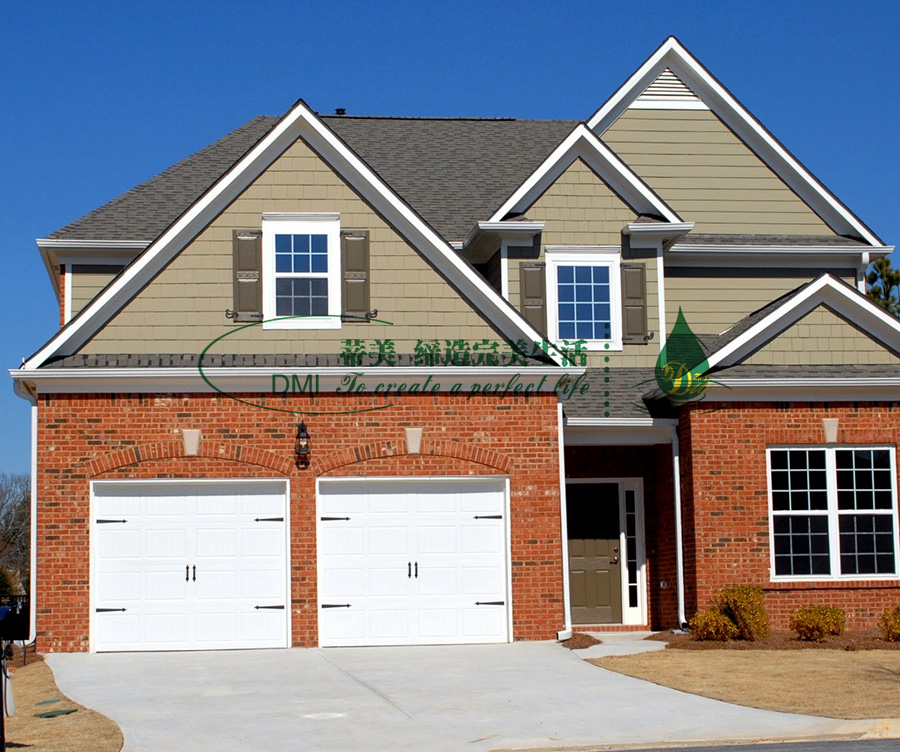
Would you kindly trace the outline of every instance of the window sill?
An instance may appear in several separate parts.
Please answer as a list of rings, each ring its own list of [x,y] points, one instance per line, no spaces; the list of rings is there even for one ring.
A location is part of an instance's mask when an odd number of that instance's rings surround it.
[[[763,591],[778,591],[824,589],[900,589],[900,577],[882,577],[867,579],[860,578],[836,579],[771,580],[767,585],[763,586]]]
[[[329,316],[288,317],[265,319],[262,325],[263,330],[337,330],[341,329],[342,324],[340,315]]]

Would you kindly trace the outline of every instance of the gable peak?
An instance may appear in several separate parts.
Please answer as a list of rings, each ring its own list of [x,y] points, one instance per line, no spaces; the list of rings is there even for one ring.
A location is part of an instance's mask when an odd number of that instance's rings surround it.
[[[709,109],[703,101],[670,67],[666,67],[629,105],[629,109]]]

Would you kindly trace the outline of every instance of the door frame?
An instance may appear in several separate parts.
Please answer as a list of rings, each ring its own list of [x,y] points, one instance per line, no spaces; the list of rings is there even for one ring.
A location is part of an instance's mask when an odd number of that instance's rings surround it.
[[[369,484],[384,482],[403,483],[427,483],[431,481],[449,481],[462,484],[473,484],[479,482],[492,481],[498,484],[502,481],[504,520],[506,580],[505,586],[506,612],[506,643],[512,643],[514,639],[513,632],[513,610],[515,606],[512,595],[512,565],[511,554],[512,548],[510,492],[510,479],[508,475],[470,475],[466,476],[336,476],[316,478],[315,522],[316,526],[316,576],[317,644],[321,645],[321,631],[319,617],[321,613],[321,596],[319,586],[322,575],[322,562],[318,554],[319,544],[319,523],[321,490],[322,484],[352,483]]]
[[[590,478],[565,478],[565,485],[586,484],[617,483],[619,488],[619,526],[620,560],[623,564],[620,568],[620,583],[622,603],[622,625],[648,625],[647,592],[647,573],[645,523],[643,489],[643,479],[634,477],[592,477]],[[635,528],[638,595],[638,607],[629,607],[627,558],[629,554],[625,524],[625,493],[628,489],[635,492],[636,530]],[[568,573],[568,530],[564,530],[564,553]],[[568,578],[564,586],[569,590]],[[571,619],[571,606],[569,602],[570,615]]]
[[[285,561],[284,582],[286,601],[285,615],[286,619],[286,648],[290,648],[293,643],[292,631],[291,548],[291,526],[290,513],[291,507],[290,480],[283,477],[272,477],[268,478],[199,478],[177,479],[107,479],[90,481],[88,530],[89,536],[89,652],[97,653],[95,641],[95,599],[96,573],[95,558],[97,539],[96,506],[95,491],[97,487],[142,485],[146,486],[203,485],[227,485],[240,484],[244,486],[270,484],[276,483],[284,486],[285,546]]]

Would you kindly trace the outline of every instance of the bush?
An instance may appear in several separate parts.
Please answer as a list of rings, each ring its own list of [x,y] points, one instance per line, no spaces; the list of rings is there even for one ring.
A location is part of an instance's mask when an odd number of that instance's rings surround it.
[[[725,641],[731,639],[737,639],[740,635],[739,630],[731,620],[716,609],[709,609],[705,611],[697,612],[689,622],[689,628],[693,639],[703,641]]]
[[[736,627],[742,639],[749,641],[764,638],[769,634],[769,620],[763,604],[763,593],[762,588],[757,586],[735,585],[721,589],[718,593],[712,607],[729,619]]]
[[[881,628],[883,639],[890,642],[900,642],[900,606],[896,607],[897,608],[885,610],[879,622],[879,627]]]
[[[798,609],[791,615],[789,625],[791,629],[797,632],[801,640],[820,642],[828,636],[843,634],[845,625],[845,615],[842,609],[829,606],[813,606]]]

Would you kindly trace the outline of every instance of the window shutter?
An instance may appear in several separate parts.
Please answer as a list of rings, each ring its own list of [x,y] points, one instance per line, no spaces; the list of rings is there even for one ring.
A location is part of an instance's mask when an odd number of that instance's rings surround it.
[[[252,230],[233,230],[233,262],[234,284],[233,300],[234,310],[233,320],[237,322],[262,321],[261,247],[262,241],[262,232],[258,229]]]
[[[641,264],[623,264],[621,268],[623,313],[623,343],[647,344],[647,312],[645,266]]]
[[[546,298],[545,275],[545,262],[522,262],[520,268],[521,310],[526,320],[542,335],[546,337]]]
[[[346,230],[341,232],[342,286],[342,317],[346,320],[368,322],[366,315],[370,310],[369,247],[369,231]]]

